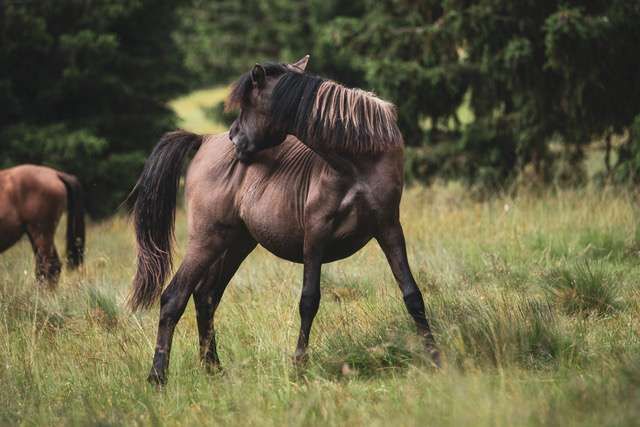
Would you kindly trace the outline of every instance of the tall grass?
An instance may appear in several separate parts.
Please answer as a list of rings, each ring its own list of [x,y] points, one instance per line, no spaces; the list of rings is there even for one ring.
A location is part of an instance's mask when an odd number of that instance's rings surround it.
[[[640,417],[640,301],[639,230],[636,204],[629,195],[611,190],[587,189],[496,198],[482,203],[471,198],[457,184],[441,184],[428,189],[418,187],[406,190],[401,211],[411,265],[426,299],[433,328],[443,353],[444,367],[434,371],[403,307],[401,295],[375,242],[347,260],[323,266],[321,307],[312,331],[310,361],[304,369],[294,369],[291,359],[297,336],[301,267],[278,259],[259,247],[244,263],[228,288],[215,319],[224,372],[208,376],[198,361],[196,322],[190,305],[176,330],[168,384],[161,392],[145,384],[155,340],[157,309],[132,315],[124,304],[134,269],[134,237],[128,221],[119,217],[88,227],[87,262],[81,272],[64,271],[57,291],[42,290],[33,280],[33,262],[29,244],[25,240],[0,257],[0,425],[329,425],[415,426],[434,425],[635,425]],[[219,133],[225,129],[207,121],[203,110],[224,97],[225,89],[213,88],[173,101],[187,130]],[[178,261],[186,238],[184,211],[177,214]],[[63,248],[64,226],[58,230],[58,248]]]
[[[601,315],[610,314],[620,308],[621,302],[617,294],[620,284],[604,263],[593,264],[583,262],[567,267],[557,269],[549,273],[547,277],[546,289],[568,314],[587,313],[593,312]]]
[[[306,368],[295,369],[291,361],[298,329],[297,307],[302,267],[275,258],[260,247],[248,258],[232,282],[217,313],[216,323],[223,374],[209,375],[199,366],[194,312],[190,305],[177,329],[167,387],[160,392],[144,383],[155,341],[157,309],[133,315],[123,306],[133,272],[134,241],[130,225],[123,217],[88,226],[87,265],[79,272],[64,271],[57,291],[42,290],[33,280],[33,263],[28,242],[22,242],[0,257],[0,424],[66,424],[403,425],[635,424],[640,406],[638,353],[640,349],[640,299],[635,207],[631,198],[619,193],[586,189],[476,202],[454,184],[427,189],[411,188],[404,195],[402,214],[411,264],[427,301],[430,318],[443,353],[444,367],[435,371],[425,355],[381,251],[373,242],[350,259],[323,266],[323,301],[311,335],[311,358]],[[179,244],[185,241],[185,215],[179,211],[177,232]],[[63,248],[64,230],[61,226],[57,241]]]

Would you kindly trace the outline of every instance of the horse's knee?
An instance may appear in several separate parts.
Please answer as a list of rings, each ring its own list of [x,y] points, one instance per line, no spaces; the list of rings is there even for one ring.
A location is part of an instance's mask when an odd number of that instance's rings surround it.
[[[159,326],[162,328],[175,326],[181,316],[182,312],[176,304],[167,303],[169,304],[162,304],[159,319]]]
[[[320,299],[320,294],[316,293],[312,293],[308,294],[302,294],[299,304],[299,310],[302,315],[307,314],[315,315],[319,309]]]
[[[214,305],[214,294],[207,295],[197,294],[199,295],[194,294],[194,303],[196,311],[196,315],[199,317],[203,316],[207,316],[213,311]]]
[[[186,293],[183,289],[178,289],[170,284],[170,285],[162,294],[160,300],[160,310],[159,323],[160,327],[173,326],[178,322],[183,313],[190,294]]]

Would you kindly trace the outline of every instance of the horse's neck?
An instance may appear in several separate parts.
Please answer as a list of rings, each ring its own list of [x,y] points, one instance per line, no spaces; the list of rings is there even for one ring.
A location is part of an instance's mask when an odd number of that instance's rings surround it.
[[[326,150],[321,150],[314,146],[309,146],[317,155],[323,159],[328,166],[342,176],[349,176],[357,174],[358,171],[357,162],[352,156],[347,156],[334,152]]]
[[[353,155],[344,154],[335,152],[335,150],[329,149],[320,141],[308,140],[306,129],[290,129],[289,133],[296,137],[301,142],[323,159],[327,165],[341,175],[345,176],[352,175],[357,171],[356,165],[357,161]]]

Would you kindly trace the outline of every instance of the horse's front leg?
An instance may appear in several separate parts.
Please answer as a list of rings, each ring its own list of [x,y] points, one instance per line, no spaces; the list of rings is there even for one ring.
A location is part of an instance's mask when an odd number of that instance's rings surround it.
[[[440,355],[430,328],[426,315],[424,301],[421,293],[414,279],[409,266],[406,250],[406,246],[403,231],[399,222],[397,222],[382,228],[376,238],[385,254],[392,270],[394,276],[401,290],[406,308],[417,326],[418,334],[423,337],[427,351],[429,352],[436,366],[440,366]]]
[[[305,242],[304,259],[303,286],[299,306],[299,310],[301,321],[300,331],[295,354],[294,361],[299,364],[307,361],[307,350],[312,323],[319,308],[321,295],[320,286],[320,279],[322,260],[322,255],[321,244]]]

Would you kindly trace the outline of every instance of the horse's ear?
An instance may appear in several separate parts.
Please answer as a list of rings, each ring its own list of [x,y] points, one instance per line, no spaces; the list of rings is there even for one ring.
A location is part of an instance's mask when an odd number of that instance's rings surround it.
[[[266,71],[263,66],[259,64],[255,64],[255,65],[251,71],[250,74],[253,86],[260,89],[263,88],[266,82]]]
[[[287,68],[292,71],[301,73],[305,71],[310,55],[307,54],[302,58],[295,62],[287,65]]]

